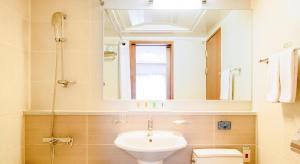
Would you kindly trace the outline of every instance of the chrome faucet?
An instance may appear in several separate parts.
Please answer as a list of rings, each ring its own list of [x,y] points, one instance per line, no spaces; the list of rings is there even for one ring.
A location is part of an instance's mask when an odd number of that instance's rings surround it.
[[[153,121],[154,120],[150,119],[148,121],[147,136],[149,137],[152,136],[153,125]]]

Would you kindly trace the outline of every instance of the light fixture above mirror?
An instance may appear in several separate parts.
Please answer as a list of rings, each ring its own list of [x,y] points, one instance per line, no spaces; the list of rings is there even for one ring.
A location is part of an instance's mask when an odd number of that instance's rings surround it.
[[[204,4],[206,4],[206,0],[177,0],[175,3],[174,0],[152,0],[153,8],[156,9],[198,9]]]

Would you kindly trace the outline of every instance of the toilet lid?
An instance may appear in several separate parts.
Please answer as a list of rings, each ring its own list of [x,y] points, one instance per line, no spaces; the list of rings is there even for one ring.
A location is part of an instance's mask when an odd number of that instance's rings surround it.
[[[235,149],[194,149],[193,151],[196,156],[199,157],[242,157],[242,153],[239,151]]]

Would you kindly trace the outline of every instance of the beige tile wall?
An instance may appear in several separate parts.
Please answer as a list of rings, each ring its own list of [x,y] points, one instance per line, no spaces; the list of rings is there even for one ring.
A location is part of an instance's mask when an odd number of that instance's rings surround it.
[[[56,164],[70,163],[79,164],[136,164],[135,159],[122,150],[120,150],[112,144],[118,133],[130,130],[145,130],[147,126],[147,122],[148,116],[144,115],[129,115],[125,116],[111,115],[100,116],[56,116],[56,121],[55,136],[70,136],[74,137],[74,144],[72,147],[61,145],[56,145]],[[181,132],[186,138],[189,144],[187,148],[179,152],[175,155],[165,160],[166,164],[190,164],[192,148],[206,148],[210,147],[223,148],[234,148],[241,149],[242,145],[247,145],[251,146],[253,157],[251,164],[255,164],[255,152],[256,142],[255,138],[256,134],[256,116],[187,116],[175,115],[169,116],[167,115],[161,116],[156,115],[152,117],[154,121],[154,129],[165,130],[175,130]],[[50,124],[51,116],[26,116],[26,164],[49,164],[50,158],[50,146],[41,142],[42,138],[50,135]],[[232,131],[219,131],[216,126],[217,122],[221,120],[227,120],[232,121]],[[187,124],[180,125],[176,125],[171,122],[179,119],[187,120]],[[119,120],[124,123],[115,123]]]
[[[101,93],[100,77],[101,73],[101,38],[102,34],[101,17],[101,8],[99,0],[31,0],[31,26],[32,30],[31,35],[31,61],[32,65],[31,74],[31,110],[50,110],[51,106],[53,91],[53,85],[54,71],[56,52],[56,44],[54,40],[54,31],[51,23],[53,13],[60,11],[65,13],[67,16],[65,23],[65,35],[66,41],[63,46],[64,50],[64,72],[66,80],[76,81],[76,85],[73,85],[69,90],[58,86],[56,110],[63,109],[81,110],[86,109],[90,109],[99,102]]]
[[[29,0],[0,0],[0,130],[1,128],[0,137],[0,164],[22,164],[23,160],[23,148],[24,150],[23,141],[23,111],[27,109],[27,89],[28,85],[29,47],[30,23],[30,11]]]

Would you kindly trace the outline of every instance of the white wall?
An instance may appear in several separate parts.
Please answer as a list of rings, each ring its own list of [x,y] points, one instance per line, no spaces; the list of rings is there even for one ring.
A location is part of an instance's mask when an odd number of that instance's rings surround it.
[[[103,60],[103,78],[105,85],[103,88],[103,95],[104,99],[118,99],[120,98],[119,83],[119,53],[114,60],[107,58]],[[115,50],[118,54],[118,52],[119,39],[118,38],[110,37],[112,38],[105,37],[104,40],[104,45],[114,45],[114,47],[116,46]]]
[[[221,70],[232,68],[240,68],[241,70],[240,74],[235,74],[234,85],[234,100],[247,101],[252,99],[252,52],[252,10],[233,10],[228,13],[223,20],[211,28],[208,32],[208,37],[212,35],[215,31],[221,28]]]
[[[205,45],[203,44],[203,40],[200,38],[189,38],[185,39],[174,39],[174,99],[200,99],[204,100],[206,98],[205,94],[206,94],[206,87],[205,70],[205,58],[204,49]]]
[[[221,24],[221,55],[222,53],[221,60],[221,71],[230,68],[240,68],[241,70],[240,74],[236,74],[234,81],[234,100],[251,100],[252,94],[251,84],[252,74],[252,12],[244,10],[245,11],[231,11],[225,18]]]
[[[103,73],[104,86],[103,89],[103,97],[109,99],[118,99],[120,98],[119,91],[119,60],[117,57],[113,60],[109,59],[104,59],[103,64]]]
[[[142,37],[138,38],[124,38],[124,40],[149,40],[174,41],[174,54],[173,52],[174,58],[174,99],[205,99],[205,60],[203,39],[199,38],[185,37],[179,37],[175,38],[171,37],[161,37],[151,38],[149,37],[145,38]],[[115,68],[111,69],[108,68],[113,65],[108,63],[110,61],[104,62],[104,64],[104,78],[112,79],[105,75],[106,74],[111,74],[116,73]],[[117,93],[110,93],[104,92],[104,97],[114,98],[116,97],[111,96]],[[112,81],[112,85],[116,85],[118,84]],[[108,38],[107,38],[104,40],[113,40]],[[113,89],[108,91],[115,92]],[[117,88],[115,87],[107,87],[110,88]]]
[[[1,35],[0,44],[0,118],[0,164],[23,164],[23,154],[24,150],[23,141],[23,111],[28,108],[27,98],[28,90],[28,75],[29,43],[30,22],[29,9],[29,0],[21,0],[13,1],[8,0],[0,2],[0,37]]]
[[[258,113],[258,164],[300,164],[300,155],[290,150],[290,142],[293,136],[300,126],[300,87],[298,87],[297,101],[293,104],[288,104],[278,103],[274,104],[266,102],[265,98],[267,86],[267,64],[259,64],[257,61],[261,58],[271,55],[279,51],[283,50],[283,44],[287,42],[293,42],[295,46],[300,47],[300,0],[254,0],[253,10],[254,14],[253,17],[254,43],[253,80],[253,107]],[[298,86],[300,86],[299,80],[298,76]]]

